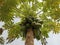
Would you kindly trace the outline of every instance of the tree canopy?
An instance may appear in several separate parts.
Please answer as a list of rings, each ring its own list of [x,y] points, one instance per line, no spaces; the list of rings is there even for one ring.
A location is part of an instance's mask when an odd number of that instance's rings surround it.
[[[42,22],[41,26],[42,27],[38,26],[40,30],[36,29],[39,31],[35,32],[36,37],[35,35],[36,38],[37,36],[37,35],[40,36],[40,34],[38,34],[41,30],[42,35],[46,37],[47,38],[48,37],[48,33],[51,31],[53,31],[55,33],[59,33],[60,31],[60,0],[55,1],[57,0],[41,0],[43,1],[35,0],[0,0],[0,21],[6,22],[5,23],[5,25],[3,26],[6,30],[7,28],[9,33],[8,38],[9,40],[13,39],[18,38],[21,36],[24,38],[23,34],[25,34],[24,31],[21,31],[21,27],[22,29],[26,29],[19,24],[24,24],[21,22],[25,22],[24,21],[27,17],[31,22],[30,18],[31,19],[29,16],[33,17],[34,21],[32,19],[32,23],[33,22],[35,21],[36,23],[39,21],[36,22],[35,20],[37,19],[38,20],[42,21],[43,23]],[[14,17],[19,17],[21,19],[20,22],[19,22],[15,24],[14,23],[13,21]],[[40,21],[40,23],[41,23],[41,22]],[[35,24],[34,23],[34,25],[35,25]],[[36,27],[35,26],[35,28],[36,28]],[[37,38],[37,39],[38,39],[39,38]]]

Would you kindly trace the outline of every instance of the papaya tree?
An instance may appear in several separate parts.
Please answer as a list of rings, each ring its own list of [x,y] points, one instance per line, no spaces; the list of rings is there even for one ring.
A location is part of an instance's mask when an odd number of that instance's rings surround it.
[[[11,42],[16,38],[22,37],[22,39],[25,39],[25,45],[34,45],[34,38],[38,39],[36,40],[41,40],[42,44],[43,45],[43,44],[46,45],[46,44],[43,39],[45,39],[49,37],[48,33],[51,31],[53,31],[55,33],[59,33],[60,27],[60,0],[55,1],[57,0],[41,0],[43,1],[35,0],[0,0],[0,21],[6,22],[5,23],[5,25],[3,27],[8,30],[8,38],[7,38],[9,43],[10,42]],[[17,23],[15,23],[13,22],[15,17],[19,17],[20,19],[21,20]]]

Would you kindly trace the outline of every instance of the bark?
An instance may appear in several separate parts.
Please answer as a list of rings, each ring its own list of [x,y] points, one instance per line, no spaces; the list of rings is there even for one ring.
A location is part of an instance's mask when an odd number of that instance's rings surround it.
[[[25,45],[34,45],[34,35],[32,29],[33,28],[31,28],[27,30],[26,39]]]

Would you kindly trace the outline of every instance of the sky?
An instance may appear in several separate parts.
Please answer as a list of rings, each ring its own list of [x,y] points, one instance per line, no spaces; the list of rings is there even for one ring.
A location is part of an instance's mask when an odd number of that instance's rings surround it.
[[[49,38],[46,39],[48,43],[46,44],[49,45],[60,45],[60,33],[58,34],[53,34],[52,30],[49,34]],[[2,37],[4,37],[5,41],[5,45],[24,45],[25,43],[26,42],[21,39],[23,38],[16,39],[11,43],[10,44],[6,44],[7,40],[6,42],[6,39],[8,35],[7,30],[3,32]],[[40,39],[39,41],[35,39],[34,40],[34,45],[41,45]],[[19,22],[20,19],[19,18],[15,18],[14,21],[15,23]],[[0,26],[1,28],[4,23],[2,22],[0,22]]]

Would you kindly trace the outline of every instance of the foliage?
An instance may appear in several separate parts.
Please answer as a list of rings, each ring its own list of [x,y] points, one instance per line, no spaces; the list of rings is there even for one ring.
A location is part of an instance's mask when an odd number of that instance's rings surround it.
[[[5,42],[3,37],[0,37],[0,43],[1,45],[5,43],[3,42]]]
[[[45,35],[46,39],[48,37],[48,33],[51,31],[55,32],[53,33],[58,33],[60,30],[60,0],[55,1],[57,0],[42,0],[42,2],[41,2],[37,0],[0,0],[0,21],[4,21],[5,23],[4,28],[7,29],[8,29],[9,34],[8,37],[9,41],[10,40],[14,38],[14,39],[20,36],[23,37],[25,37],[23,35],[25,34],[25,30],[27,30],[24,28],[29,27],[30,29],[30,25],[32,26],[33,25],[31,25],[33,22],[34,24],[34,26],[33,24],[34,30],[35,31],[33,31],[35,35],[35,38],[40,39],[39,37],[41,36],[40,33],[41,32],[44,37]],[[14,17],[14,16],[22,18],[20,19],[22,20],[18,23],[16,24],[15,25],[13,21],[12,23],[12,21]],[[35,24],[35,22],[36,23],[40,22],[38,20],[39,17],[40,19],[39,20],[44,22],[43,23],[41,26],[42,26],[41,29],[39,24],[39,26]],[[26,19],[27,18],[29,22],[28,21],[27,25],[25,22],[27,22]],[[35,29],[36,28],[38,27],[38,29]],[[34,18],[36,20],[33,20]],[[31,23],[31,24],[28,24],[29,23]],[[37,22],[35,21],[37,20]],[[24,22],[25,24],[24,26]],[[33,19],[32,18],[33,16]]]

